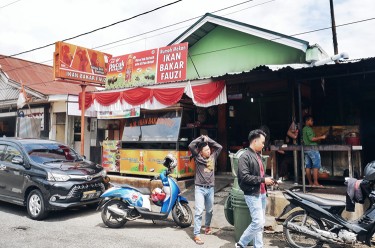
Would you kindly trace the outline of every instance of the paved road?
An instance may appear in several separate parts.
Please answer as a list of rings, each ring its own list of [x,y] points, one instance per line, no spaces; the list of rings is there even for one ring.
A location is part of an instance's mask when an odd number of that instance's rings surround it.
[[[34,221],[28,218],[25,208],[6,203],[0,202],[0,248],[43,248],[58,247],[81,248],[112,248],[135,247],[139,248],[148,247],[164,247],[189,248],[194,247],[225,248],[234,247],[234,228],[228,222],[224,221],[223,201],[227,195],[228,189],[225,189],[215,195],[213,227],[214,235],[207,236],[202,235],[206,243],[201,246],[196,246],[192,239],[193,227],[182,229],[178,228],[170,218],[168,221],[156,221],[156,225],[150,221],[140,220],[129,222],[122,228],[118,229],[112,229],[108,228],[103,224],[99,213],[92,209],[85,207],[54,212],[45,221]],[[280,232],[265,233],[264,242],[266,248],[283,248],[287,246]],[[191,192],[187,192],[186,195],[190,202],[192,209],[194,205]],[[324,247],[337,248],[342,246],[326,246]],[[365,246],[355,246],[358,247],[367,247]]]
[[[100,213],[92,209],[84,208],[73,209],[54,213],[47,220],[38,222],[28,218],[24,208],[0,202],[0,221],[1,225],[0,248],[45,248],[55,247],[86,248],[104,247],[108,248],[131,247],[170,247],[189,248],[195,245],[191,238],[192,234],[192,227],[184,229],[177,228],[173,221],[157,221],[155,225],[150,221],[139,220],[132,222],[128,222],[123,228],[117,229],[110,229],[104,226],[101,220]],[[234,247],[233,232],[230,230],[217,231],[216,235],[206,237],[206,244],[200,247]]]

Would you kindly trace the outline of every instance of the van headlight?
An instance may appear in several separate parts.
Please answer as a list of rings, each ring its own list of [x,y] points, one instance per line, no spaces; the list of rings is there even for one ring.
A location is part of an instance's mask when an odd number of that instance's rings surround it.
[[[48,172],[47,175],[47,180],[50,181],[56,181],[60,182],[67,181],[71,178],[66,174],[62,173]]]

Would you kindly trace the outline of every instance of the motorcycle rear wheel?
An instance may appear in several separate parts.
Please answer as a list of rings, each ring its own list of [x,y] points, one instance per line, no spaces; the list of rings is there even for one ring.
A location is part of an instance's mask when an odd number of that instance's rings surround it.
[[[317,239],[296,231],[289,229],[284,225],[283,232],[284,238],[289,245],[293,248],[319,248],[323,246],[324,242]],[[316,219],[308,215],[306,215],[305,211],[301,210],[290,214],[285,221],[285,223],[291,222],[292,223],[301,226],[305,226],[312,230],[311,225],[318,229],[324,229],[324,224],[318,219]]]
[[[182,228],[190,227],[193,219],[192,211],[188,203],[182,202],[180,202],[180,204],[176,202],[176,203],[172,210],[172,215],[173,219],[177,225],[181,227]]]
[[[127,221],[128,220],[111,212],[108,209],[109,206],[114,206],[115,204],[117,208],[122,209],[127,209],[127,207],[125,203],[119,200],[112,200],[102,209],[101,216],[103,223],[110,228],[119,228],[123,226],[124,226]]]

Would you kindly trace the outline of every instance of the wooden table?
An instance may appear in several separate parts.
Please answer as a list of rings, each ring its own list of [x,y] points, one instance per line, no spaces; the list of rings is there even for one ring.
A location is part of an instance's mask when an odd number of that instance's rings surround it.
[[[275,152],[278,151],[301,151],[303,147],[303,151],[315,150],[320,151],[346,151],[348,155],[348,161],[349,177],[353,177],[352,153],[354,151],[360,151],[362,150],[362,146],[340,145],[318,145],[314,146],[296,145],[289,145],[283,144],[285,145],[279,146],[271,145],[271,151]],[[277,166],[278,168],[277,161],[275,153],[273,156],[275,160],[275,164],[274,162],[275,167],[276,175],[271,175],[274,177],[278,179],[278,173]],[[294,170],[295,178],[297,178],[298,174],[296,170],[296,165],[295,168],[295,172]],[[359,162],[360,160],[360,152],[359,154]]]

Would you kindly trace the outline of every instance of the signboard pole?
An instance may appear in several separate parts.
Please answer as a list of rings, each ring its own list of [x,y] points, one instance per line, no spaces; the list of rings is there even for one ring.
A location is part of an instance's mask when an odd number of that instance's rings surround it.
[[[87,85],[85,83],[80,85],[82,89],[81,107],[81,155],[84,155],[84,143],[85,121],[84,116],[85,118],[85,95],[86,91],[85,90]]]

